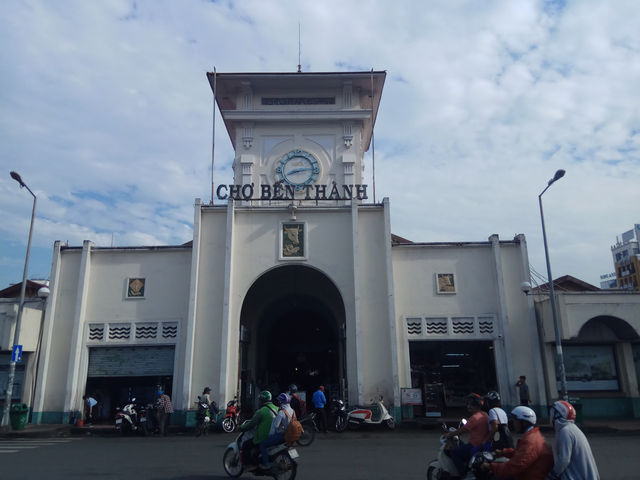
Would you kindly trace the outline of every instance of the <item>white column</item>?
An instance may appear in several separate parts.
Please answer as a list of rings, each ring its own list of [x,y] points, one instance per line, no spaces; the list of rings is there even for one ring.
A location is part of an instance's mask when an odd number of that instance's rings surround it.
[[[194,206],[194,219],[192,253],[188,310],[187,317],[185,320],[185,325],[180,329],[181,335],[184,335],[183,350],[179,360],[182,365],[181,379],[174,379],[174,384],[180,387],[174,394],[174,399],[177,399],[176,406],[177,409],[188,410],[190,405],[194,356],[194,351],[195,333],[197,318],[199,275],[201,234],[202,202],[200,198],[196,198]]]
[[[357,404],[363,404],[364,402],[363,353],[363,348],[360,297],[360,279],[358,255],[359,248],[358,244],[359,240],[358,231],[359,231],[358,204],[356,200],[354,200],[351,207],[352,217],[352,247],[353,263],[354,313],[355,347],[356,351],[355,358],[356,365],[347,371],[355,371],[357,390]],[[353,392],[353,384],[350,380],[349,385],[349,390]]]
[[[498,234],[494,234],[489,237],[492,246],[493,260],[496,275],[495,279],[497,293],[499,334],[502,337],[495,341],[496,353],[496,361],[496,365],[498,385],[503,397],[503,403],[515,405],[519,403],[515,401],[514,394],[510,386],[514,376],[508,313],[504,285],[501,254]],[[498,358],[500,353],[503,358]],[[506,392],[506,399],[504,394]]]
[[[66,422],[71,411],[82,410],[82,399],[87,373],[88,350],[84,344],[85,335],[87,299],[89,292],[89,286],[91,274],[91,251],[94,244],[88,240],[84,240],[77,287],[72,337],[71,339],[66,392],[64,407],[63,422]]]
[[[35,423],[42,423],[42,413],[46,407],[44,399],[48,398],[46,389],[50,363],[49,362],[52,344],[53,326],[57,305],[58,291],[58,285],[60,273],[61,257],[61,246],[66,245],[57,240],[53,246],[52,264],[50,275],[50,282],[49,286],[50,290],[47,307],[45,314],[40,356],[37,368],[38,370],[38,380],[36,386],[35,397],[32,406],[32,412],[38,413],[37,418],[34,414]]]
[[[228,203],[226,225],[226,240],[225,267],[224,278],[226,279],[224,289],[222,315],[222,328],[220,342],[220,353],[221,357],[220,370],[219,398],[223,400],[233,396],[234,392],[228,392],[230,382],[234,380],[229,378],[229,370],[233,364],[230,357],[230,349],[233,348],[230,344],[231,338],[231,296],[233,276],[233,249],[235,208],[233,199],[229,199]]]
[[[397,410],[401,407],[399,366],[399,359],[398,344],[403,341],[403,335],[398,335],[395,311],[393,272],[391,245],[390,206],[389,197],[383,197],[384,225],[384,240],[386,268],[387,299],[388,311],[388,318],[390,333],[391,360],[393,383],[394,406]],[[410,386],[410,374],[409,376],[409,384],[406,383],[406,377],[402,380],[405,385]]]

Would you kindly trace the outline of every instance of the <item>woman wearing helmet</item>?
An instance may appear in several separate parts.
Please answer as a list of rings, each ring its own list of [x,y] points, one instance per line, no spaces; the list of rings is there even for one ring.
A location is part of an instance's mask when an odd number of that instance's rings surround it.
[[[576,413],[574,407],[567,401],[561,400],[555,402],[551,408],[549,413],[556,435],[555,447],[556,459],[550,478],[567,480],[574,479],[599,479],[598,469],[588,441],[582,431],[575,425]]]
[[[508,418],[506,413],[501,407],[501,398],[498,392],[494,391],[489,391],[485,396],[485,405],[488,409],[490,442],[491,442],[491,450],[509,448],[513,448],[513,440],[508,425]]]
[[[258,396],[261,406],[255,413],[251,419],[240,425],[239,429],[242,433],[255,427],[256,429],[252,442],[245,442],[242,447],[242,451],[243,459],[251,459],[251,450],[254,445],[257,446],[268,437],[272,422],[277,413],[277,409],[272,402],[272,394],[265,390],[260,392]],[[246,469],[250,471],[257,467],[254,465],[249,465],[249,461],[245,462]]]
[[[276,400],[279,406],[279,410],[271,425],[268,437],[260,443],[260,456],[261,462],[259,466],[260,469],[270,469],[270,464],[267,452],[267,448],[284,442],[284,434],[291,420],[296,418],[295,413],[290,405],[290,401],[291,397],[286,393],[282,393],[277,396]]]
[[[465,472],[469,461],[473,454],[483,449],[489,437],[488,418],[487,413],[483,411],[483,397],[477,394],[473,393],[466,398],[466,405],[470,415],[468,422],[455,431],[444,435],[448,437],[456,436],[465,433],[469,435],[469,443],[465,443],[461,442],[459,446],[451,450],[451,457],[459,472]]]
[[[553,453],[550,446],[545,441],[536,424],[536,414],[531,408],[524,406],[518,406],[511,411],[510,422],[517,433],[523,434],[515,449],[511,448],[496,451],[496,455],[508,457],[509,461],[502,463],[497,462],[483,464],[480,468],[484,470],[490,470],[495,477],[499,479],[515,478],[515,480],[545,480],[553,465]]]

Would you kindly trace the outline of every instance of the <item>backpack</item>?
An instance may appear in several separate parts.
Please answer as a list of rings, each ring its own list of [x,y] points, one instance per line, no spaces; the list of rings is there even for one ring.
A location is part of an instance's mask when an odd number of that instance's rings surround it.
[[[293,413],[293,417],[290,417],[286,410],[282,409],[285,414],[289,420],[289,423],[284,433],[284,439],[285,443],[289,446],[293,445],[300,437],[302,433],[303,429],[302,425],[296,418],[295,412]]]

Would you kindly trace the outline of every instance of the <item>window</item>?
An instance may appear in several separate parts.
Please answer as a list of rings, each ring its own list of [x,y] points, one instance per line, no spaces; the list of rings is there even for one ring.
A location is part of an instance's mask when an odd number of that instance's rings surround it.
[[[568,345],[563,347],[568,391],[606,391],[619,390],[619,385],[615,360],[614,347],[610,345]]]
[[[637,381],[640,386],[640,344],[633,344],[632,347],[633,357],[635,368],[637,380]]]

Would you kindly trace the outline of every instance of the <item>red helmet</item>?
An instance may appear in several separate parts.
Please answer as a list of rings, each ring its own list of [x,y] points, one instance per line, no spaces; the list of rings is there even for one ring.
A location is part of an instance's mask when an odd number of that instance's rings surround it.
[[[563,419],[569,421],[575,421],[576,417],[576,412],[573,406],[569,402],[561,400],[554,402],[554,403],[550,410],[550,417],[553,423],[558,419]]]

